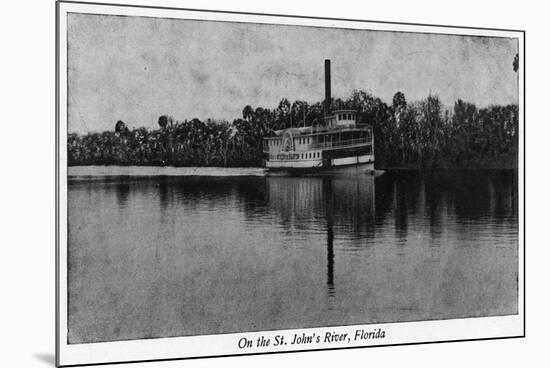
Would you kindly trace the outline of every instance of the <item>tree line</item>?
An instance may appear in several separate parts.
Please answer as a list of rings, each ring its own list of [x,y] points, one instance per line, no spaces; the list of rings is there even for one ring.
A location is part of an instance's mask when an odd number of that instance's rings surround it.
[[[474,104],[460,100],[456,101],[452,109],[444,107],[437,96],[431,95],[422,100],[409,103],[402,92],[397,92],[389,105],[366,91],[355,90],[347,99],[332,99],[333,108],[354,109],[357,113],[357,122],[371,125],[374,131],[376,163],[377,168],[402,167],[426,168],[445,167],[513,167],[517,162],[518,139],[518,105],[479,107]],[[324,113],[322,101],[310,104],[305,101],[290,102],[284,97],[276,108],[271,109],[246,105],[242,111],[242,117],[230,121],[209,119],[204,121],[197,119],[179,121],[165,115],[158,117],[158,129],[137,128],[131,129],[122,121],[117,121],[112,131],[83,134],[69,133],[68,138],[68,165],[148,165],[241,167],[262,165],[262,145],[264,136],[274,135],[274,131],[292,126],[314,126],[322,123]]]

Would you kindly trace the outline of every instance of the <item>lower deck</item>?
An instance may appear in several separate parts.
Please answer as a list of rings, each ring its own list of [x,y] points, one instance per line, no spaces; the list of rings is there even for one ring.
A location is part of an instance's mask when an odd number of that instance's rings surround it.
[[[269,160],[265,162],[266,168],[273,170],[282,169],[280,170],[293,169],[328,169],[338,167],[366,164],[372,164],[374,169],[374,154],[361,154],[359,155],[355,155],[344,157],[326,157],[306,159]]]

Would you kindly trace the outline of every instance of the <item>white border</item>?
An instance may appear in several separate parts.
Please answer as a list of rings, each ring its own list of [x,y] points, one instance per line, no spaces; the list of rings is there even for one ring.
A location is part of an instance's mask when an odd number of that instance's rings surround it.
[[[519,229],[518,267],[519,281],[518,315],[510,316],[399,323],[276,331],[138,340],[102,343],[68,345],[67,339],[67,165],[66,139],[67,135],[67,111],[66,14],[70,12],[155,17],[179,19],[193,19],[342,28],[448,34],[456,34],[518,38],[520,59],[524,61],[524,33],[519,31],[504,31],[381,23],[258,15],[219,13],[166,9],[124,7],[94,4],[59,3],[58,31],[58,93],[58,188],[58,254],[57,265],[58,294],[57,307],[57,365],[70,365],[149,360],[231,355],[300,350],[311,350],[344,347],[367,346],[509,337],[524,336],[524,155],[524,62],[520,63],[519,74],[519,163],[518,167]],[[352,333],[361,328],[367,330],[378,328],[385,330],[386,338],[339,344],[322,344],[261,348],[239,349],[236,344],[242,336],[253,339],[261,335],[268,337],[279,335],[291,336],[296,332],[323,334],[328,331]]]

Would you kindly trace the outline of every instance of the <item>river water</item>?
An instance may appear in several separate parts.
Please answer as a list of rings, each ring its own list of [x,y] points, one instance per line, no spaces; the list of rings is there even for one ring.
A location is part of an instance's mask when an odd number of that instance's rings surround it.
[[[412,321],[517,314],[518,310],[518,218],[517,171],[439,171],[426,173],[407,171],[386,173],[376,177],[367,175],[299,177],[70,176],[68,183],[69,238],[68,270],[69,344],[134,339],[404,321]]]

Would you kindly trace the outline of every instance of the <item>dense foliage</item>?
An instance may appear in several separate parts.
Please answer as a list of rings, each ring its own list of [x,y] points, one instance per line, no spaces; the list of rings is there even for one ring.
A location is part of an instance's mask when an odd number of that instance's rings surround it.
[[[408,103],[403,93],[397,91],[390,106],[365,91],[354,91],[350,97],[344,100],[338,99],[332,101],[332,107],[356,109],[359,123],[372,124],[375,136],[375,151],[378,168],[397,167],[514,167],[517,160],[518,138],[518,105],[494,106],[479,109],[473,104],[458,100],[452,110],[444,108],[437,96],[429,96],[425,99],[414,103]],[[167,115],[158,118],[159,128],[154,130],[143,128],[129,129],[125,123],[119,120],[112,131],[82,135],[71,133],[68,137],[68,165],[159,165],[192,166],[260,166],[262,162],[262,138],[276,130],[291,126],[308,126],[321,124],[323,115],[323,106],[321,101],[311,105],[304,101],[291,102],[284,98],[276,109],[244,107],[241,117],[232,122],[211,120],[201,121],[197,119],[177,121]]]

